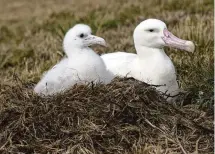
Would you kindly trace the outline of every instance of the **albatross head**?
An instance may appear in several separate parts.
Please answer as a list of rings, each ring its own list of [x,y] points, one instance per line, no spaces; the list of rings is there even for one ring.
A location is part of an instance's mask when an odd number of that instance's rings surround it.
[[[85,48],[95,44],[100,44],[98,45],[106,46],[106,43],[104,39],[100,37],[95,36],[91,34],[92,30],[91,29],[88,25],[82,24],[77,24],[67,32],[65,36],[63,41],[63,45],[65,50],[73,50],[75,48]]]
[[[176,48],[183,50],[185,50],[189,52],[193,52],[195,48],[193,42],[185,40],[183,40],[175,36],[170,32],[167,29],[167,27],[165,23],[159,20],[155,19],[147,19],[139,24],[135,29],[133,34],[135,45],[144,46],[151,48],[163,48],[164,46],[168,46]]]

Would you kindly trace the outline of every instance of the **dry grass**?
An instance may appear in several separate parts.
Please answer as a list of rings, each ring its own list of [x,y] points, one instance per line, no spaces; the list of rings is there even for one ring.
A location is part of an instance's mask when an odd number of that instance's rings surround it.
[[[121,80],[117,79],[110,84],[106,86],[101,85],[96,87],[87,88],[86,86],[77,86],[67,93],[53,98],[43,99],[30,92],[31,84],[21,84],[11,87],[2,85],[1,89],[4,89],[2,93],[4,108],[1,112],[0,124],[2,133],[0,143],[1,151],[15,153],[19,152],[30,153],[127,153],[169,153],[185,151],[190,152],[209,153],[213,151],[213,114],[209,112],[205,112],[198,110],[196,105],[181,107],[169,104],[157,94],[153,88],[143,83],[130,79]]]
[[[0,78],[0,101],[0,151],[4,153],[16,153],[20,152],[31,153],[139,153],[213,153],[213,104],[214,98],[213,94],[214,60],[213,54],[214,30],[213,4],[211,0],[184,0],[180,1],[174,0],[150,0],[121,0],[117,1],[111,0],[96,0],[92,1],[76,0],[71,1],[66,0],[29,1],[25,0],[9,1],[0,0]],[[109,44],[108,49],[96,48],[98,53],[113,52],[119,50],[124,50],[130,52],[135,52],[132,37],[133,30],[137,24],[145,18],[157,18],[166,22],[170,31],[182,38],[195,41],[196,47],[195,54],[190,54],[169,48],[165,49],[175,64],[178,74],[178,79],[181,87],[187,93],[182,97],[182,101],[175,105],[167,104],[154,90],[143,83],[131,80],[115,81],[107,86],[100,86],[90,89],[86,87],[75,87],[68,93],[54,98],[44,99],[35,96],[32,91],[32,84],[38,81],[42,73],[61,59],[64,54],[61,47],[63,32],[76,23],[82,22],[90,25],[96,35],[103,37]]]

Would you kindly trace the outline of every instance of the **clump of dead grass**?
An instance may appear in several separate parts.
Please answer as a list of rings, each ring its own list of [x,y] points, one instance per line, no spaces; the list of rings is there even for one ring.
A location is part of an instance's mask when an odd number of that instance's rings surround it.
[[[199,109],[197,105],[180,106],[169,104],[156,92],[154,88],[144,83],[136,81],[132,79],[115,79],[112,83],[106,86],[102,85],[96,86],[76,86],[67,93],[54,97],[46,98],[42,98],[34,94],[31,89],[33,84],[24,84],[20,83],[15,86],[1,85],[1,97],[3,101],[1,104],[0,127],[0,152],[5,153],[9,152],[16,153],[84,153],[142,153],[157,152],[155,153],[172,152],[192,152],[197,151],[201,153],[208,153],[213,151],[213,113]]]

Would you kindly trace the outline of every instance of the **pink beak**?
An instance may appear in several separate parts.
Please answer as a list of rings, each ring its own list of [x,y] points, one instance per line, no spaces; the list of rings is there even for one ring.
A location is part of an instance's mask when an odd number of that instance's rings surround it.
[[[165,28],[163,32],[164,33],[164,37],[162,37],[162,38],[166,45],[172,47],[176,48],[190,52],[194,52],[195,48],[195,44],[194,46],[193,42],[187,40],[183,40],[175,36]]]

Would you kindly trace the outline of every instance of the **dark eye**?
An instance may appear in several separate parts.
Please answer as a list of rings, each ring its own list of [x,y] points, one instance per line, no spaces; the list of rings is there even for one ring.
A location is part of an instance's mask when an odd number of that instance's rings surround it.
[[[79,36],[81,37],[79,38],[83,38],[84,36],[84,34],[82,32]]]
[[[149,32],[154,32],[154,29],[149,29]]]

